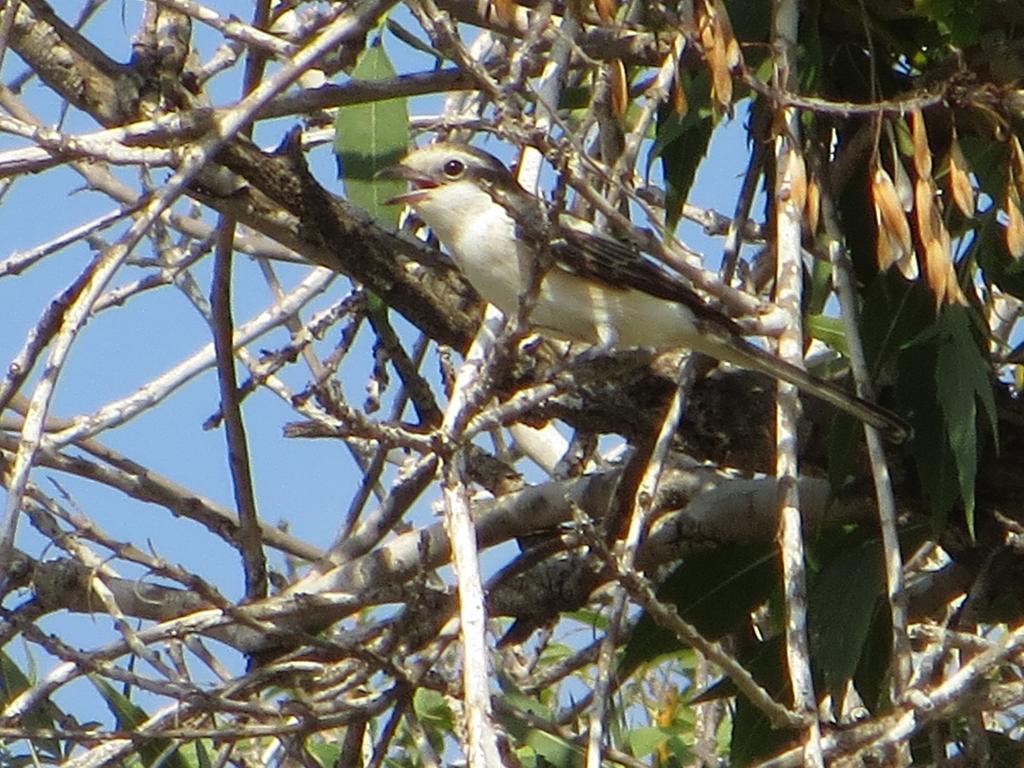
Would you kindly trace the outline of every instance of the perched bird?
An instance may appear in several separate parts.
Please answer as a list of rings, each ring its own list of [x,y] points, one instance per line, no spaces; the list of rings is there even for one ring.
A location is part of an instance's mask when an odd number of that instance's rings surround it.
[[[604,350],[641,347],[659,350],[687,348],[792,384],[875,427],[895,441],[905,440],[911,431],[907,423],[887,409],[857,397],[828,382],[820,380],[746,340],[737,324],[704,302],[682,278],[629,245],[569,223],[550,227],[541,201],[524,190],[503,163],[488,153],[466,144],[438,143],[411,152],[387,174],[410,181],[410,190],[390,202],[408,204],[433,231],[478,293],[509,316],[516,313],[522,295],[530,290],[531,270],[540,268],[542,277],[528,319],[532,329],[562,338],[595,344]]]

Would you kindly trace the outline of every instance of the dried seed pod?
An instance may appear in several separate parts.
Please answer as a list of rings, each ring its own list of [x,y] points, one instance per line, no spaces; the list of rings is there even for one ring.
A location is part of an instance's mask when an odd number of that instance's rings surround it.
[[[720,0],[704,0],[695,5],[699,38],[711,76],[713,97],[717,106],[726,111],[731,108],[733,87],[731,69],[739,63],[738,55],[739,49],[734,37],[725,9]],[[731,59],[736,59],[735,63],[731,63]]]
[[[975,204],[974,189],[970,179],[966,161],[954,133],[954,139],[951,145],[949,156],[949,173],[950,191],[953,202],[964,215],[969,218],[973,217],[975,212]]]
[[[880,222],[880,226],[895,240],[901,251],[908,252],[913,250],[912,234],[904,210],[894,183],[885,169],[878,165],[875,169],[872,179],[871,189],[876,212],[876,217]]]
[[[943,302],[950,303],[959,302],[963,299],[952,264],[951,247],[951,238],[943,222],[936,198],[936,191],[933,180],[922,178],[918,178],[915,184],[915,211],[919,236],[923,247],[922,258],[922,269],[927,283],[934,295],[936,306]]]
[[[1004,205],[1007,216],[1007,223],[1004,231],[1007,247],[1010,254],[1015,260],[1024,256],[1024,215],[1021,210],[1019,197],[1012,178],[1008,181],[1006,201]]]
[[[606,24],[614,21],[617,10],[618,4],[616,0],[592,0],[598,16],[602,22]]]
[[[932,179],[932,158],[927,136],[924,118],[920,109],[915,109],[910,114],[910,122],[913,151],[914,168],[917,176],[924,179]]]
[[[805,206],[807,195],[807,183],[806,166],[802,156],[791,144],[786,154],[784,179],[788,184],[788,198],[790,202],[797,210],[802,211]]]
[[[624,120],[629,104],[628,82],[624,64],[619,58],[608,62],[607,67],[610,90],[610,107],[612,115],[620,121]]]
[[[685,116],[688,112],[688,101],[684,86],[680,80],[677,73],[672,82],[671,94],[672,106],[675,113],[681,118]]]
[[[821,190],[816,178],[812,174],[807,181],[807,191],[804,212],[808,230],[813,235],[817,230],[820,217],[820,212]]]

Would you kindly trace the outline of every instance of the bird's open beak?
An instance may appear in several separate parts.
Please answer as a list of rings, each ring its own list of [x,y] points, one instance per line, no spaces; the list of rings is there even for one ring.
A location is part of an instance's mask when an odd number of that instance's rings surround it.
[[[374,175],[377,179],[394,179],[407,180],[412,188],[407,192],[391,198],[384,203],[388,205],[399,204],[412,205],[426,197],[430,190],[438,186],[435,182],[416,171],[402,164],[397,164],[383,169]]]

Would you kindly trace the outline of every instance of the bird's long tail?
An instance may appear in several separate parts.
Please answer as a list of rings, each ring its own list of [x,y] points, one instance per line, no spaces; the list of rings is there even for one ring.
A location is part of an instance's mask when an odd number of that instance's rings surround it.
[[[782,360],[772,353],[753,344],[743,338],[730,334],[728,339],[718,337],[714,346],[721,344],[728,347],[728,352],[717,350],[711,352],[715,357],[792,384],[804,392],[825,401],[865,423],[878,429],[890,441],[900,443],[910,438],[914,432],[909,423],[893,412],[881,406],[863,399],[829,382],[815,378],[805,370]]]

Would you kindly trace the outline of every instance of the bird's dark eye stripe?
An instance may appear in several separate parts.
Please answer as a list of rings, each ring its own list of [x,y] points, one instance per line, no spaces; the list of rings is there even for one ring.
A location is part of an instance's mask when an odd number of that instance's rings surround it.
[[[443,173],[450,178],[455,178],[461,175],[465,169],[465,165],[461,160],[455,159],[450,159],[443,164]]]

